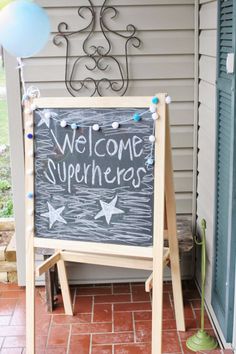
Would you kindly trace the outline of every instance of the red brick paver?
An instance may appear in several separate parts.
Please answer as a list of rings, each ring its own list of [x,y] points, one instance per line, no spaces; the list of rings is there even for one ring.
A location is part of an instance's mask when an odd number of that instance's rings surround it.
[[[115,284],[82,286],[74,287],[71,291],[74,307],[74,316],[65,316],[61,296],[58,296],[57,308],[52,314],[46,313],[45,292],[44,287],[36,288],[36,354],[117,354],[151,354],[151,297],[144,289],[144,284],[138,283],[131,284]],[[163,312],[163,354],[186,354],[193,353],[186,348],[186,341],[189,336],[195,333],[199,326],[200,308],[200,297],[193,282],[183,282],[183,287],[185,314],[187,329],[185,333],[177,331],[174,312],[171,283],[164,283]],[[25,289],[12,285],[0,284],[0,354],[25,354]],[[205,322],[209,333],[213,334],[211,324],[207,317]],[[207,353],[216,354],[222,354],[223,351],[218,350]],[[232,352],[225,351],[225,353],[229,354]]]

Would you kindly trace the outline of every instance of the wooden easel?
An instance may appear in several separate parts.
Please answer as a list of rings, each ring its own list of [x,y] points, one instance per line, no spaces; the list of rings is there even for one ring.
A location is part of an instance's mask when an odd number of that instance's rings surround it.
[[[141,247],[105,244],[96,244],[92,242],[81,242],[52,239],[46,239],[34,237],[34,200],[26,197],[26,323],[26,346],[27,354],[35,354],[35,325],[34,320],[35,306],[34,302],[35,282],[34,247],[57,249],[55,253],[37,268],[36,274],[41,275],[55,264],[57,264],[66,315],[72,315],[73,313],[65,265],[65,261],[88,263],[92,264],[150,270],[151,274],[146,283],[146,290],[150,291],[152,287],[152,354],[162,354],[162,314],[163,292],[163,267],[170,259],[173,288],[175,313],[178,331],[185,331],[185,327],[179,258],[176,224],[176,211],[173,178],[168,110],[165,101],[165,94],[158,94],[159,101],[158,108],[159,119],[155,121],[155,134],[156,142],[155,146],[154,191],[154,208],[153,247]],[[138,108],[149,107],[151,99],[146,97],[122,97],[106,98],[83,98],[78,99],[72,98],[37,99],[33,102],[40,108],[53,108],[62,107],[61,101],[64,107],[76,108],[81,107],[134,107]],[[25,138],[26,195],[30,192],[34,193],[34,178],[32,172],[34,167],[33,152],[33,139]],[[32,133],[33,120],[32,101],[25,101],[25,135]],[[164,238],[168,239],[170,247],[164,247]]]

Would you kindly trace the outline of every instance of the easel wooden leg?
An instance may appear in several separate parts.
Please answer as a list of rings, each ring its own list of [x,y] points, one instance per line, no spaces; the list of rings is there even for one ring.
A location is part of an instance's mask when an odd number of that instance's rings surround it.
[[[182,290],[181,277],[179,261],[179,255],[176,256],[176,252],[178,252],[178,243],[176,239],[175,241],[175,237],[170,236],[169,241],[170,252],[171,268],[172,283],[173,291],[174,303],[176,322],[177,326],[177,330],[181,331],[185,331],[185,323],[184,314],[183,299]]]
[[[152,272],[146,281],[145,284],[145,290],[146,292],[150,292],[152,288],[153,284],[153,274]]]
[[[27,254],[26,259],[27,260],[26,267],[26,354],[35,354],[35,283],[34,260],[34,254],[33,239],[34,238],[30,237],[26,250]]]
[[[160,264],[158,264],[154,265],[153,273],[152,296],[152,354],[162,354],[162,334],[163,300],[163,263],[161,257],[163,256],[159,255],[161,260],[161,262],[156,262]]]
[[[25,236],[26,244],[26,354],[35,354],[35,267],[34,260],[35,262],[34,251],[34,218],[33,220],[34,202],[32,196],[34,196],[34,183],[33,174],[25,173],[25,191],[26,195],[25,204],[25,222],[26,232]],[[33,118],[32,110],[30,110],[31,100],[25,100],[24,113],[25,130],[24,134],[26,137],[28,133],[32,134]],[[29,171],[34,170],[34,165],[33,158],[27,154],[30,151],[34,151],[33,139],[29,139],[25,138],[25,150],[26,154],[25,161],[25,172]]]
[[[72,306],[70,293],[67,276],[66,268],[64,259],[62,259],[60,250],[58,250],[51,256],[44,261],[41,265],[37,267],[36,271],[36,275],[40,276],[41,275],[46,272],[50,271],[50,268],[56,265],[57,265],[58,276],[59,278],[62,295],[64,305],[65,313],[68,315],[73,315],[73,311]]]
[[[150,292],[153,286],[153,274],[152,272],[146,281],[145,284],[145,290],[146,292]],[[163,255],[163,267],[169,264],[169,254],[170,256],[169,248],[165,247],[164,246]]]
[[[57,264],[56,263],[54,270],[54,286],[55,294],[57,295],[61,293],[59,285],[58,274]]]
[[[155,145],[155,155],[154,184],[154,212],[153,243],[153,275],[152,308],[152,354],[162,354],[162,327],[163,305],[163,257],[164,235],[164,201],[165,197],[164,193],[165,185],[165,144],[161,144],[160,142],[165,140],[165,132],[166,126],[165,113],[165,96],[160,97],[159,110],[160,118],[155,127],[155,137],[157,142]]]
[[[52,312],[54,308],[54,301],[55,283],[55,264],[54,266],[45,272],[45,286],[46,294],[47,310],[48,312]],[[49,256],[44,255],[44,260],[46,260]]]
[[[168,122],[169,118],[167,109],[167,114],[166,145],[166,167],[165,180],[166,202],[167,220],[168,234],[170,254],[171,267],[171,271],[173,291],[175,312],[177,326],[177,330],[181,331],[185,331],[185,325],[184,312],[182,291],[181,278],[179,258],[179,252],[177,236],[176,219],[176,213],[174,189],[172,169],[171,145],[170,142],[170,131]]]
[[[60,283],[62,295],[64,306],[66,316],[67,315],[73,315],[73,311],[71,299],[69,286],[68,283],[67,274],[64,260],[60,259],[57,263],[58,273],[58,275]]]

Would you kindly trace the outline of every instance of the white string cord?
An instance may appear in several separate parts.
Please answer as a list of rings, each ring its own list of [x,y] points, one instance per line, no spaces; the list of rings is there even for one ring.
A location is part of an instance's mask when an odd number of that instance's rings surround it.
[[[92,126],[90,125],[83,125],[85,124],[80,125],[79,123],[75,123],[77,126],[77,128],[88,128]],[[123,124],[131,121],[134,119],[131,117],[121,121],[120,124]],[[60,124],[61,122],[62,121],[56,118],[51,115],[50,118],[51,119]],[[112,125],[109,123],[105,124],[103,124],[99,127],[103,128],[105,127],[109,127]],[[143,112],[139,114],[140,117],[149,112],[149,109],[148,109]],[[71,124],[66,122],[67,124],[67,126],[71,126]]]
[[[20,57],[17,57],[17,60],[18,66],[15,68],[19,70],[20,78],[22,85],[23,91],[22,100],[22,104],[26,99],[40,97],[40,92],[38,88],[33,86],[30,86],[26,91],[26,86],[24,76],[24,69],[23,69],[25,65]]]
[[[17,60],[18,64],[17,69],[19,69],[20,76],[23,89],[23,97],[26,93],[26,87],[25,83],[23,70],[24,64],[21,58],[19,57],[17,57]]]

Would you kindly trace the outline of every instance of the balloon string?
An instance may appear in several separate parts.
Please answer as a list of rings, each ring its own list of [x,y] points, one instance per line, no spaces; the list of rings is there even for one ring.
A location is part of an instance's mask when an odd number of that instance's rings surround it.
[[[23,89],[23,95],[27,94],[26,93],[26,87],[25,83],[23,70],[24,64],[21,58],[19,57],[17,57],[17,60],[18,64],[17,69],[19,69],[21,81]]]

